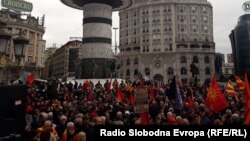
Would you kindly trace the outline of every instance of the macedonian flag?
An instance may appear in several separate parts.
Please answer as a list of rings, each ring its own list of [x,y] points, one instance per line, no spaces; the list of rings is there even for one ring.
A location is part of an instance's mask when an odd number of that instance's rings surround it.
[[[223,95],[219,85],[218,85],[216,81],[216,77],[214,76],[210,85],[209,90],[208,88],[208,93],[205,101],[205,105],[210,108],[213,112],[218,112],[228,107],[229,106],[228,103],[225,98],[224,95]]]
[[[244,90],[245,88],[245,82],[240,79],[241,78],[235,75],[234,76],[235,80],[240,90]]]

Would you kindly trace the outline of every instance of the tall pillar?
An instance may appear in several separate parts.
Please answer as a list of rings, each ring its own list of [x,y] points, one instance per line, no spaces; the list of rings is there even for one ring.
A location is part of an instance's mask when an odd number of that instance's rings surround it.
[[[61,0],[62,3],[73,8],[84,10],[83,27],[82,53],[81,51],[82,56],[76,62],[76,79],[91,79],[95,78],[99,79],[106,78],[110,77],[110,74],[114,72],[116,67],[115,63],[115,59],[111,49],[112,41],[111,39],[112,35],[111,29],[112,25],[112,11],[117,11],[128,8],[132,5],[132,0]]]
[[[84,5],[83,32],[83,38],[82,42],[83,44],[81,60],[81,65],[78,67],[81,67],[81,72],[78,71],[77,77],[84,79],[93,78],[107,78],[111,75],[109,74],[113,71],[111,69],[114,62],[114,57],[111,49],[112,41],[111,36],[112,38],[112,30],[111,32],[112,24],[112,6],[109,5],[104,3],[91,3]]]

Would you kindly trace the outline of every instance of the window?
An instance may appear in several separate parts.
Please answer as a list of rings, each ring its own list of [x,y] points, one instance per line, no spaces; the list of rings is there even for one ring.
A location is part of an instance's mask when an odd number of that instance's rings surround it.
[[[192,22],[196,22],[197,17],[193,15],[191,17]]]
[[[168,76],[169,75],[173,75],[174,73],[173,68],[171,67],[169,67],[167,71]]]
[[[181,5],[177,8],[179,8],[179,12],[181,13],[185,12],[185,7],[182,5]]]
[[[205,15],[207,12],[207,8],[206,7],[202,7],[202,10]]]
[[[199,63],[198,57],[196,56],[194,56],[193,59],[193,63]]]
[[[208,19],[207,16],[204,16],[203,19],[204,22],[206,23]]]
[[[181,75],[187,75],[187,69],[183,67],[182,69],[181,67]]]
[[[135,18],[137,14],[135,10],[134,13]]]
[[[137,65],[138,63],[138,58],[135,58],[134,61],[134,65]]]
[[[191,28],[192,32],[197,32],[198,26],[196,25],[191,25]]]
[[[204,62],[206,63],[210,63],[209,57],[207,56],[205,56]]]
[[[186,63],[186,57],[185,56],[181,56],[180,61],[180,63]]]
[[[126,65],[130,65],[130,59],[127,59],[126,64]]]
[[[134,20],[134,24],[136,27],[136,20]]]
[[[210,70],[211,69],[207,67],[205,70],[205,74],[208,75],[210,75],[211,74]]]
[[[127,69],[126,74],[126,76],[130,76],[130,71],[131,70]]]
[[[207,34],[208,30],[208,26],[204,26],[204,30]]]
[[[186,17],[183,15],[179,15],[178,18],[179,22],[184,22],[184,21]]]
[[[22,30],[23,29],[17,28],[16,29],[15,35],[16,34],[20,34],[20,33]]]
[[[145,70],[145,75],[150,75],[150,70],[151,69],[147,68]]]
[[[134,71],[134,75],[138,75],[138,69],[135,69]]]
[[[12,28],[8,27],[7,31],[8,29],[8,33],[12,34]]]
[[[195,13],[196,11],[196,7],[192,6],[191,9],[192,13]]]

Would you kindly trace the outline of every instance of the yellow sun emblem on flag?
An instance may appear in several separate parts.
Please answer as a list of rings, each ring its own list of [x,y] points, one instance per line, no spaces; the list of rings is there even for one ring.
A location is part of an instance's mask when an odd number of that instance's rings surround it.
[[[208,100],[213,102],[217,99],[218,95],[218,89],[214,88],[210,88],[208,92]]]

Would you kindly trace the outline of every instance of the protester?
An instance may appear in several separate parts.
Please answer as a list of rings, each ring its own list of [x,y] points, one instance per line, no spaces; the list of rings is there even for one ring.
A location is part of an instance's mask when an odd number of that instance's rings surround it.
[[[243,94],[238,94],[238,100],[229,95],[225,95],[228,106],[218,112],[214,112],[211,108],[206,105],[206,100],[208,88],[204,88],[200,85],[194,86],[190,86],[186,84],[176,83],[176,87],[173,88],[175,80],[171,80],[168,84],[165,85],[148,80],[146,82],[142,80],[138,81],[123,81],[119,84],[117,80],[114,80],[107,80],[104,85],[99,81],[95,84],[90,81],[85,81],[82,83],[66,83],[54,84],[54,86],[60,86],[58,90],[54,93],[54,88],[50,85],[50,90],[38,91],[34,89],[30,88],[28,92],[28,96],[29,101],[27,104],[28,108],[27,113],[27,129],[31,130],[29,137],[31,139],[37,137],[33,134],[39,135],[40,141],[52,141],[56,140],[67,141],[90,141],[94,140],[93,131],[95,126],[112,125],[139,125],[145,123],[145,117],[142,117],[142,114],[136,111],[135,90],[139,88],[147,88],[149,97],[148,102],[149,107],[148,111],[147,124],[152,125],[200,125],[204,126],[209,125],[244,125],[244,111],[242,111],[244,105],[243,98]],[[179,98],[175,97],[175,92],[179,92],[180,96]],[[48,86],[42,85],[42,90]],[[58,135],[53,133],[53,127]],[[37,130],[42,128],[39,133]],[[183,84],[179,88],[179,84]],[[177,87],[179,91],[175,91]]]

